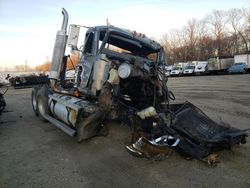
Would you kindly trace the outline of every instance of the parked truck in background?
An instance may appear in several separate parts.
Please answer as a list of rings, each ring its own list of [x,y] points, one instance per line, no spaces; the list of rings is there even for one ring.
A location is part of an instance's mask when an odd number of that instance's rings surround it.
[[[245,63],[246,65],[246,69],[248,69],[249,71],[250,67],[250,54],[241,54],[239,55],[235,55],[234,58],[234,63]]]
[[[234,63],[234,58],[232,57],[213,57],[208,59],[208,71],[210,74],[225,73],[230,66]]]
[[[208,62],[206,61],[193,61],[193,64],[195,64],[195,69],[194,71],[195,75],[207,74],[208,72]]]
[[[183,71],[182,67],[178,66],[173,66],[175,67],[172,67],[170,74],[172,76],[182,76],[183,75]]]
[[[186,75],[194,75],[195,73],[195,67],[196,67],[194,63],[188,63],[184,68],[183,74]]]

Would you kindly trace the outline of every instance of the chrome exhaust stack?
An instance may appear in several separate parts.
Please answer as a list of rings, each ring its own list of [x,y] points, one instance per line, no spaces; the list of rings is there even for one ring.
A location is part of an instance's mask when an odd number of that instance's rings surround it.
[[[49,77],[51,80],[51,86],[55,84],[57,80],[61,79],[60,78],[60,74],[62,70],[63,64],[63,59],[65,52],[68,35],[67,34],[68,17],[68,13],[67,12],[63,7],[62,12],[63,16],[63,20],[61,30],[57,31],[56,39],[55,41],[51,67]]]
[[[68,37],[67,33],[68,19],[68,15],[67,11],[63,8],[62,7],[63,20],[61,28],[61,30],[57,31],[56,39],[55,41],[51,67],[49,76],[50,80],[50,84],[52,91],[59,93],[62,93],[67,95],[78,96],[80,92],[76,91],[67,91],[63,89],[59,86],[57,85],[57,81],[59,80],[63,80],[65,75],[66,67],[65,63],[67,63],[64,58],[65,56],[65,51]]]

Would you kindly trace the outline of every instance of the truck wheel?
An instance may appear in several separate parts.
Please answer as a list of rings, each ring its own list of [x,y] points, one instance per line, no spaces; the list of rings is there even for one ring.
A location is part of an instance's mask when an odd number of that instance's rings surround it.
[[[40,88],[37,93],[37,98],[36,103],[37,107],[37,111],[39,118],[43,121],[47,121],[45,117],[45,115],[50,113],[48,103],[48,99],[49,91],[47,86],[44,86]]]
[[[37,93],[39,89],[39,86],[35,86],[32,91],[31,96],[31,100],[32,108],[36,116],[38,116],[37,105]]]

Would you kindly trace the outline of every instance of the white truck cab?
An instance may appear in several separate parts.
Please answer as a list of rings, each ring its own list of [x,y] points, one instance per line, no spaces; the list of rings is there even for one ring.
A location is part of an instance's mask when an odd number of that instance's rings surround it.
[[[194,73],[195,71],[195,75],[205,74],[208,73],[208,62],[206,61],[197,61],[196,64],[195,69]]]
[[[195,67],[195,65],[191,64],[193,65],[189,65],[185,66],[183,73],[185,75],[194,75]]]
[[[183,73],[183,69],[180,67],[173,67],[170,73],[171,76],[181,76]]]

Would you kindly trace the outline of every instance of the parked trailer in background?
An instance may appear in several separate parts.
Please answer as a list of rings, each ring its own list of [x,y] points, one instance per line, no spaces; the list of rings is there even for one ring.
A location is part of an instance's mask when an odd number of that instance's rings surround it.
[[[214,58],[209,58],[208,63],[208,71],[210,74],[217,73],[221,73],[226,72],[229,67],[234,63],[234,58],[232,57],[212,57]]]
[[[243,54],[239,55],[235,55],[234,58],[234,63],[245,63],[246,65],[246,67],[249,71],[250,67],[250,54]]]
[[[26,88],[32,87],[36,85],[42,85],[47,83],[48,81],[48,76],[42,74],[38,76],[36,75],[22,75],[14,77],[9,78],[10,85],[14,87],[15,89]]]

